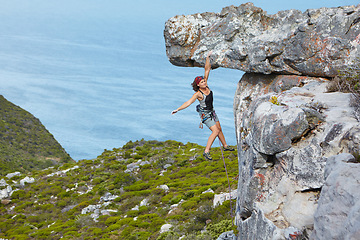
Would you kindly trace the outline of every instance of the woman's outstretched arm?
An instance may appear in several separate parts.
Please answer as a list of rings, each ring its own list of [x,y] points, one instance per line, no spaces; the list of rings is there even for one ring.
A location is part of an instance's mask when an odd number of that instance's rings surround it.
[[[185,109],[186,108],[191,105],[191,104],[195,102],[195,101],[198,97],[199,92],[196,92],[189,100],[184,103],[178,108],[172,111],[172,114],[174,114],[181,110]]]

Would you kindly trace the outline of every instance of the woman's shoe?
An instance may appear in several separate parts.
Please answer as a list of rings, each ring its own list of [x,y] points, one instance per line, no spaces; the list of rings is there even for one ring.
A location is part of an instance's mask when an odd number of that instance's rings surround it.
[[[234,151],[235,149],[229,146],[225,147],[223,147],[223,150],[226,151]]]
[[[208,153],[204,152],[203,154],[203,156],[208,160],[212,160],[212,158],[209,151]]]

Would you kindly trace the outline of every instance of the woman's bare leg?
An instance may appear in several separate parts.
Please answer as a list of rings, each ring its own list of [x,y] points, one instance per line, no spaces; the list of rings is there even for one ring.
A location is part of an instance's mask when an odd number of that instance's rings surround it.
[[[218,126],[219,132],[218,136],[221,142],[224,147],[227,147],[227,145],[224,134],[223,134],[221,126],[219,121],[217,122],[216,123],[217,128]]]
[[[216,123],[215,125],[213,125],[210,129],[212,132],[208,139],[207,146],[206,144],[205,152],[207,153],[209,152],[212,145],[215,139],[219,134],[221,131],[218,127]]]

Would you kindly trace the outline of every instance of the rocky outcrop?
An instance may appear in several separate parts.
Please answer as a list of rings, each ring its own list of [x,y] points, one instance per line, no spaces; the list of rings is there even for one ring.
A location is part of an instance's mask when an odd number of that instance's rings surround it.
[[[271,15],[249,2],[238,7],[232,6],[226,7],[219,13],[209,13],[195,14],[188,16],[175,16],[166,22],[164,31],[166,46],[166,52],[171,63],[180,66],[204,66],[206,53],[213,49],[213,67],[221,67],[237,69],[247,72],[268,74],[272,73],[283,74],[290,74],[327,77],[331,77],[337,74],[337,70],[341,69],[359,55],[360,51],[358,44],[360,40],[360,6],[351,6],[332,8],[311,9],[304,12],[296,10],[281,11],[275,14]]]
[[[81,214],[84,214],[91,213],[90,216],[95,222],[97,222],[99,217],[103,215],[110,215],[111,212],[117,212],[117,210],[107,209],[102,209],[104,208],[110,205],[111,205],[112,201],[118,197],[117,195],[113,195],[110,193],[106,193],[105,196],[101,197],[99,203],[100,204],[93,205],[89,205],[81,210]]]
[[[350,104],[351,94],[337,92],[328,94],[326,87],[329,81],[325,79],[295,76],[281,76],[253,74],[245,74],[239,83],[234,103],[239,153],[239,173],[237,221],[241,239],[252,235],[257,239],[271,239],[278,235],[282,238],[289,238],[296,235],[308,236],[314,227],[314,214],[318,206],[318,199],[325,180],[324,176],[325,166],[328,158],[343,152],[351,152],[352,146],[358,146],[358,138],[349,138],[348,135],[359,135],[359,123],[354,117],[354,111]]]
[[[333,163],[339,154],[360,154],[360,124],[349,93],[326,91],[331,79],[360,53],[360,6],[313,9],[302,12],[295,10],[283,11],[273,15],[269,15],[261,9],[249,3],[237,7],[232,6],[224,8],[220,13],[206,13],[187,16],[175,16],[167,21],[164,32],[167,54],[171,63],[181,66],[203,66],[207,52],[212,51],[211,59],[213,68],[220,67],[239,69],[246,72],[238,83],[234,103],[235,124],[238,144],[239,164],[239,177],[236,216],[236,224],[239,230],[238,239],[325,239],[336,239],[336,236],[344,236],[345,229],[351,229],[347,236],[354,236],[360,223],[357,208],[352,203],[358,199],[360,185],[356,178],[352,179],[351,186],[345,188],[347,176],[354,174],[348,170],[359,163]],[[329,209],[332,196],[342,206]],[[337,216],[342,220],[336,222]],[[341,199],[345,195],[347,200]]]

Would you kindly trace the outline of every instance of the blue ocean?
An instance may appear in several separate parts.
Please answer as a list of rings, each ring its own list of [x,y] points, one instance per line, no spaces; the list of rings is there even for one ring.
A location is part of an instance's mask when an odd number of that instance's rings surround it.
[[[23,14],[0,13],[0,93],[10,101],[28,111],[38,118],[70,155],[75,160],[95,158],[106,149],[118,148],[131,140],[174,140],[182,142],[194,142],[204,146],[210,133],[209,129],[199,129],[199,119],[194,104],[187,109],[171,116],[171,112],[192,96],[193,91],[190,85],[195,76],[204,74],[203,68],[189,68],[177,67],[169,63],[166,54],[163,33],[165,21],[170,17],[164,14],[146,21],[126,16],[116,15],[116,11],[107,10],[109,14],[87,9],[82,17],[80,10],[61,11],[51,7],[46,14],[40,14],[41,10],[27,12],[25,6],[16,10]],[[219,117],[228,144],[236,145],[233,111],[233,99],[237,84],[243,72],[227,69],[215,69],[210,73],[209,84],[214,93],[214,106]],[[217,140],[214,145],[219,145]]]

